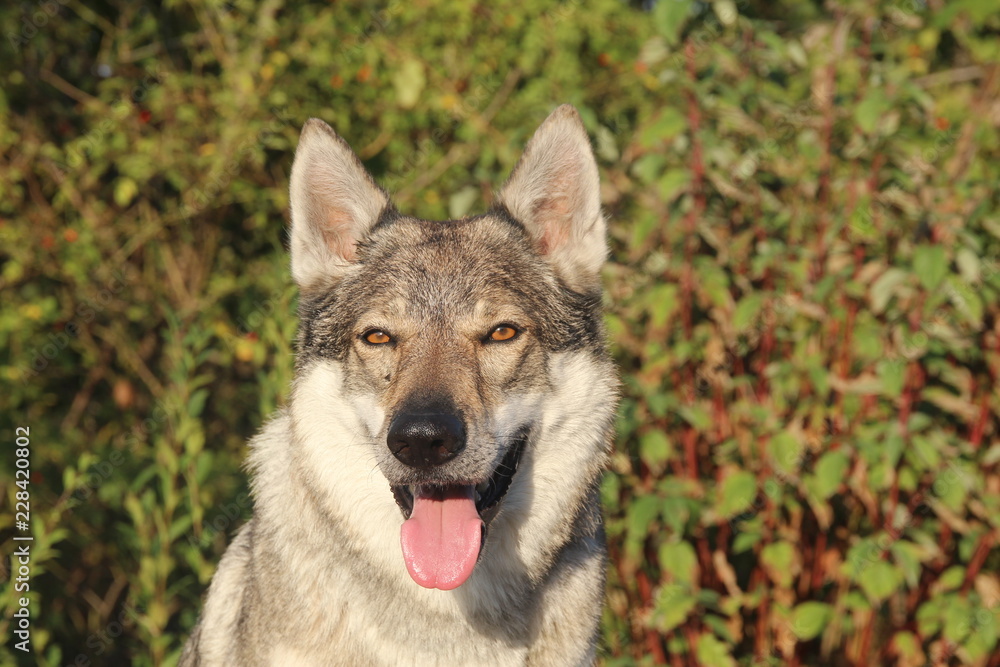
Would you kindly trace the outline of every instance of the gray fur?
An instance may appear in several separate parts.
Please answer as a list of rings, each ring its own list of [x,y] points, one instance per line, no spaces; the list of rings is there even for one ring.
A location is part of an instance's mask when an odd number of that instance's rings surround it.
[[[618,382],[603,343],[599,270],[606,251],[594,160],[576,110],[564,105],[542,124],[490,213],[457,221],[423,221],[398,214],[341,139],[326,124],[311,119],[303,130],[292,173],[292,273],[301,289],[299,355],[289,407],[271,420],[249,446],[255,514],[229,547],[213,580],[201,618],[182,655],[180,665],[578,665],[594,663],[606,560],[597,489],[611,440]],[[490,519],[478,563],[467,581],[454,590],[424,589],[409,578],[400,552],[399,531],[404,518],[389,486],[420,484],[466,484],[486,481],[514,446],[523,446],[520,462],[498,511]],[[430,471],[411,468],[393,457],[385,443],[389,421],[408,405],[438,401],[452,405],[467,429],[467,446],[457,457]],[[488,336],[498,324],[512,324],[521,334],[507,342],[489,343]],[[374,346],[364,342],[365,331],[390,331],[393,343]]]

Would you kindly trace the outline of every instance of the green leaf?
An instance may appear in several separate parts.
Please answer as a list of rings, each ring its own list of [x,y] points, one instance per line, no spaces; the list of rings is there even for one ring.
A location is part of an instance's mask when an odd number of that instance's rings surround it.
[[[666,435],[662,430],[657,429],[646,432],[640,437],[639,444],[639,451],[641,460],[654,471],[662,471],[664,466],[669,459],[672,453],[672,447]]]
[[[977,329],[981,328],[984,312],[984,304],[980,296],[981,292],[980,288],[964,281],[961,277],[952,275],[947,277],[947,284],[945,290],[950,300],[968,323]]]
[[[601,125],[595,130],[595,153],[598,158],[607,162],[617,162],[620,157],[616,141],[614,132],[605,126]]]
[[[697,601],[686,586],[675,584],[662,586],[656,599],[651,619],[652,625],[661,632],[669,632],[684,622],[688,616],[697,607]]]
[[[733,316],[732,322],[732,326],[738,333],[749,329],[756,319],[761,309],[763,302],[763,295],[756,292],[745,296],[737,303]]]
[[[426,84],[423,64],[419,61],[414,59],[407,59],[393,75],[392,80],[395,89],[398,104],[406,110],[415,107]]]
[[[204,430],[198,429],[184,439],[184,451],[193,456],[200,454],[203,450],[205,438]]]
[[[647,306],[650,317],[650,324],[655,327],[664,327],[669,321],[678,305],[678,285],[670,283],[661,283],[650,288],[648,292]]]
[[[829,604],[812,601],[799,604],[794,610],[792,616],[792,629],[797,638],[802,641],[808,641],[820,635],[832,616],[833,609]]]
[[[815,467],[816,483],[815,489],[819,497],[823,499],[828,498],[835,493],[845,478],[850,465],[850,458],[843,452],[838,450],[826,453],[820,458]]]
[[[959,565],[955,565],[945,570],[938,579],[938,588],[942,591],[951,591],[956,590],[960,587],[964,580],[966,575],[966,568]]]
[[[641,157],[636,161],[631,170],[632,174],[636,177],[643,183],[647,184],[655,182],[662,173],[666,161],[663,155],[656,153],[649,153]],[[655,218],[659,223],[659,218],[654,216],[650,216]]]
[[[968,598],[958,595],[949,595],[946,599],[942,616],[944,622],[942,632],[943,637],[948,641],[959,644],[969,635],[974,621],[971,605]]]
[[[138,187],[135,181],[127,177],[121,177],[115,184],[113,196],[115,203],[121,208],[127,208],[138,194]]]
[[[640,247],[647,243],[650,239],[661,232],[661,222],[658,216],[650,214],[638,215],[632,226],[630,247]]]
[[[969,283],[976,283],[980,281],[982,263],[978,255],[969,248],[963,247],[956,252],[956,263],[962,278]]]
[[[923,435],[914,435],[911,440],[911,446],[906,450],[907,458],[913,462],[919,470],[936,470],[941,462],[941,455],[935,445],[934,441]]]
[[[691,179],[690,169],[673,169],[666,172],[658,181],[658,187],[659,193],[664,202],[670,202],[686,189]]]
[[[898,268],[889,268],[873,283],[870,293],[872,311],[877,314],[883,312],[889,301],[895,293],[897,288],[908,280],[909,274],[905,271]]]
[[[783,587],[790,586],[796,561],[795,550],[792,545],[787,542],[777,542],[765,546],[761,551],[761,562],[767,569],[770,576]]]
[[[852,236],[856,236],[859,240],[874,241],[877,236],[877,229],[872,208],[869,206],[857,206],[851,214],[849,230]]]
[[[890,550],[894,560],[898,565],[902,571],[905,580],[908,586],[912,588],[917,587],[922,569],[921,558],[921,549],[916,544],[903,540],[898,540],[891,545]]]
[[[665,0],[656,3],[653,8],[652,13],[653,24],[661,35],[672,45],[677,45],[681,30],[690,12],[692,0]]]
[[[697,664],[707,667],[736,667],[736,661],[730,656],[728,648],[712,634],[702,634],[698,639],[696,645]]]
[[[762,536],[759,532],[754,532],[742,531],[737,534],[733,541],[732,550],[732,554],[740,554],[745,552],[754,547],[760,540]]]
[[[475,203],[479,196],[479,189],[473,186],[466,186],[452,195],[448,202],[449,216],[454,219],[461,218],[467,214]]]
[[[717,509],[721,516],[727,518],[739,514],[751,506],[757,494],[757,481],[753,473],[746,471],[740,471],[728,476],[721,484],[720,496]]]
[[[735,23],[739,15],[737,3],[732,0],[714,0],[712,3],[713,10],[721,23],[726,26],[730,26]]]
[[[895,634],[892,641],[895,648],[901,657],[905,659],[911,664],[915,663],[922,655],[922,651],[919,640],[913,633],[906,631],[902,631]]]
[[[662,513],[663,519],[667,525],[676,534],[682,533],[685,524],[690,517],[691,508],[688,500],[681,497],[669,496],[663,500],[662,507]]]
[[[601,479],[601,491],[602,503],[606,506],[619,503],[622,481],[618,475],[612,472],[610,472]]]
[[[1000,638],[1000,630],[998,624],[1000,617],[996,608],[984,608],[980,607],[972,612],[971,627],[971,633],[963,644],[972,662],[980,661],[992,654]]]
[[[904,383],[906,365],[901,359],[883,359],[876,364],[877,372],[881,380],[883,393],[890,398],[896,398],[901,395]]]
[[[961,513],[967,510],[968,490],[964,481],[970,479],[973,473],[955,473],[958,469],[957,463],[953,463],[940,473],[933,482],[934,495],[942,500],[945,506],[953,511]]]
[[[659,562],[664,571],[672,576],[675,583],[694,584],[698,573],[698,563],[696,554],[693,547],[687,542],[666,543],[662,544],[659,550]]]
[[[886,561],[879,560],[871,563],[863,569],[857,579],[858,583],[868,598],[875,603],[881,603],[900,588],[903,577],[899,569]]]
[[[679,406],[677,412],[683,419],[699,431],[705,431],[711,428],[713,423],[706,410],[698,405]]]
[[[884,114],[892,108],[892,103],[886,96],[882,87],[869,87],[867,95],[855,108],[855,118],[859,126],[867,133],[873,133]]]
[[[917,629],[920,635],[927,637],[932,636],[940,630],[943,610],[940,597],[936,597],[921,604],[916,613]]]
[[[904,439],[899,434],[894,434],[887,437],[882,446],[882,452],[888,465],[895,468],[901,457],[905,446]]]
[[[208,389],[204,388],[200,388],[192,393],[188,401],[187,410],[187,414],[192,417],[197,417],[201,415],[209,393]]]
[[[665,141],[672,139],[687,128],[687,117],[680,111],[672,107],[666,107],[661,111],[656,120],[643,128],[638,137],[640,146],[647,149],[655,148],[659,146]],[[638,171],[641,167],[637,164],[634,170]],[[662,165],[662,155],[658,162]],[[652,178],[645,178],[648,183]]]
[[[640,540],[648,534],[650,527],[659,514],[662,500],[652,495],[646,495],[638,498],[629,506],[626,515],[626,525],[630,538]]]
[[[777,471],[785,475],[790,475],[797,472],[802,460],[803,443],[798,438],[787,432],[782,432],[772,438],[769,446],[771,457]]]
[[[925,245],[915,247],[913,258],[913,271],[918,277],[922,285],[929,291],[936,289],[942,282],[948,271],[948,264],[945,249],[939,245]]]

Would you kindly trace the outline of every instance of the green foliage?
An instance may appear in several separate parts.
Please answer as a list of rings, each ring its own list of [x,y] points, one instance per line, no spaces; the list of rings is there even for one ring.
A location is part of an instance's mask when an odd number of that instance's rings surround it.
[[[1000,20],[992,2],[842,2],[656,1],[648,12],[615,0],[497,5],[432,0],[422,3],[180,1],[148,6],[113,0],[102,3],[11,3],[0,10],[5,68],[0,73],[0,323],[3,432],[12,443],[15,426],[31,426],[32,656],[0,647],[3,664],[171,664],[195,621],[203,593],[231,533],[251,513],[242,463],[246,439],[283,400],[292,372],[295,299],[284,250],[288,171],[299,129],[307,117],[321,117],[342,132],[407,213],[441,218],[482,209],[541,118],[560,102],[577,104],[596,146],[613,252],[606,274],[609,337],[625,378],[617,447],[603,490],[611,557],[603,646],[604,664],[996,665],[1000,627],[1000,443],[1000,131]],[[11,611],[19,595],[5,582],[0,600]],[[0,516],[4,540],[16,531],[11,513]],[[11,637],[9,611],[0,618],[0,635]],[[13,455],[6,454],[0,468],[12,480]]]

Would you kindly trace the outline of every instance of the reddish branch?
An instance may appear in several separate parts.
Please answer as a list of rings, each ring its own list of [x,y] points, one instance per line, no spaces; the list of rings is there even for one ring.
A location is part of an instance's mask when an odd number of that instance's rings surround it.
[[[961,589],[962,593],[968,592],[991,550],[993,546],[994,536],[992,531],[981,536],[976,549],[969,563]]]
[[[981,394],[980,403],[980,412],[970,432],[970,442],[974,449],[978,449],[983,439],[990,416],[989,399],[992,388],[997,384],[997,373],[991,365],[987,363],[988,382],[985,388],[978,388],[978,392]],[[999,357],[1000,355],[1000,336],[997,336],[995,346]],[[983,348],[987,347],[984,343]]]
[[[703,185],[704,175],[704,166],[702,156],[702,147],[699,134],[701,118],[700,110],[698,104],[695,85],[697,81],[695,62],[696,47],[689,39],[685,46],[686,67],[689,83],[687,90],[688,112],[688,118],[692,143],[692,167],[693,179],[691,188],[695,201],[695,205],[688,214],[685,227],[689,236],[687,240],[689,249],[693,248],[693,237],[695,230],[697,217],[703,213],[706,203]]]
[[[823,98],[818,101],[822,104],[823,118],[822,139],[823,151],[820,169],[819,188],[818,196],[820,212],[817,231],[818,245],[817,260],[812,269],[812,279],[816,280],[823,274],[826,254],[826,245],[825,236],[827,227],[828,213],[830,206],[830,186],[832,163],[832,139],[834,119],[833,98],[833,92],[835,87],[836,71],[835,63],[831,62],[826,68],[827,85]]]
[[[873,607],[863,630],[860,640],[857,665],[866,665],[873,664],[870,657],[872,636],[873,636],[874,625],[878,610]]]
[[[664,650],[660,635],[654,630],[650,629],[645,634],[645,641],[648,653],[654,657],[659,664],[666,663],[666,654]],[[642,600],[643,608],[648,609],[652,607],[652,588],[648,577],[644,571],[640,569],[637,573],[636,577],[641,600]]]

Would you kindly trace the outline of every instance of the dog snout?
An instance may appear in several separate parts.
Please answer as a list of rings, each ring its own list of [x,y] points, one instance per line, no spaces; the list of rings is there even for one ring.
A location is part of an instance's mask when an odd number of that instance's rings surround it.
[[[397,459],[408,466],[420,469],[427,469],[441,465],[457,456],[466,446],[465,428],[462,420],[453,414],[439,413],[403,413],[392,420],[388,433],[387,443],[390,450]]]

